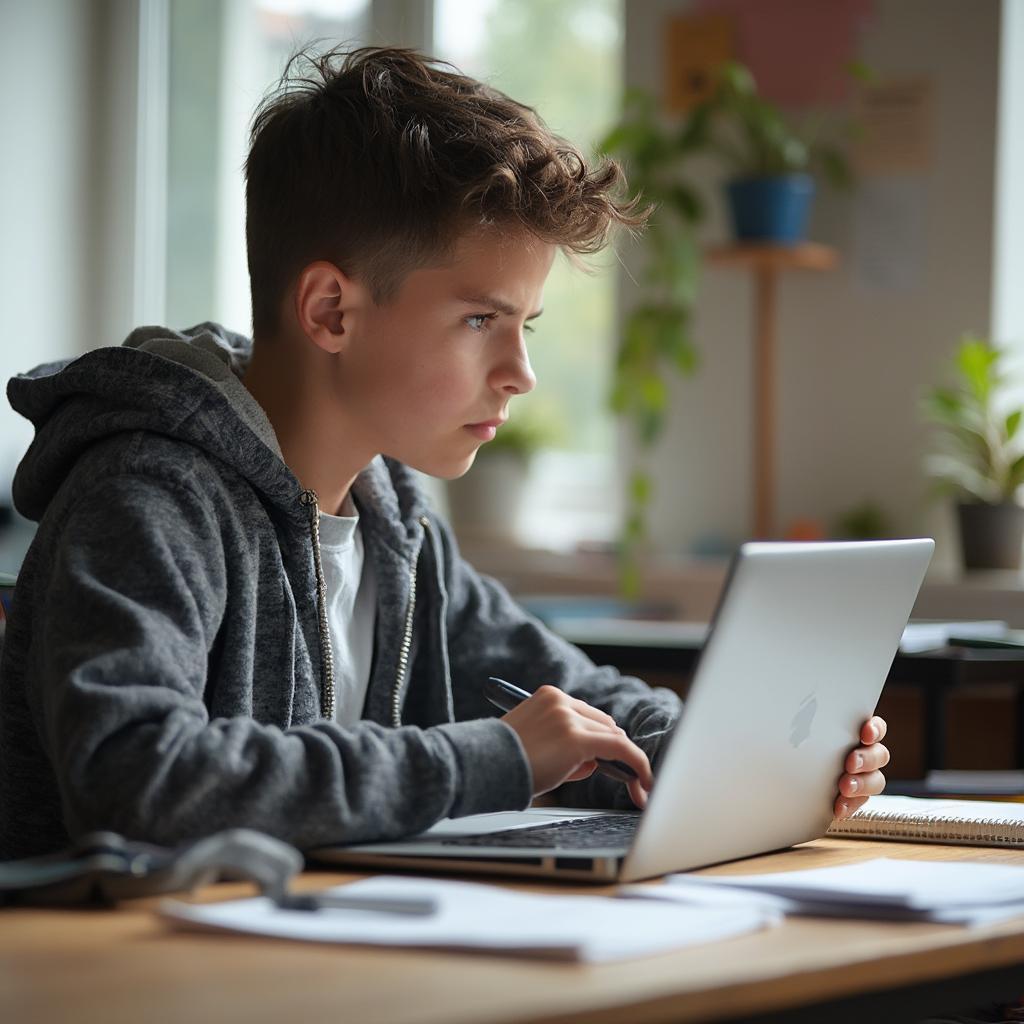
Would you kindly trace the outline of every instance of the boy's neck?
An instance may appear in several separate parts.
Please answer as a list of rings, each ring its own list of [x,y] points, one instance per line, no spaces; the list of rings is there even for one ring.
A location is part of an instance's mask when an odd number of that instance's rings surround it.
[[[334,515],[338,514],[355,478],[372,457],[346,449],[343,440],[349,433],[329,393],[330,376],[314,366],[318,353],[305,351],[291,339],[282,336],[254,339],[252,359],[243,379],[244,386],[264,410],[276,434],[285,462],[304,488],[316,491],[321,511]]]

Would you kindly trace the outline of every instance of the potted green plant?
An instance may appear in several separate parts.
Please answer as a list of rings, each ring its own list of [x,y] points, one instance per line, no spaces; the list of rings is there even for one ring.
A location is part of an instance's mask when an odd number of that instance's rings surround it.
[[[642,266],[635,278],[636,298],[626,316],[615,361],[610,398],[611,409],[631,424],[638,456],[628,482],[626,512],[620,547],[623,592],[634,597],[639,589],[638,553],[646,536],[646,510],[653,492],[653,482],[645,466],[645,456],[661,436],[668,411],[668,374],[692,375],[699,365],[691,330],[700,263],[697,231],[706,214],[700,188],[690,172],[695,158],[713,156],[726,163],[738,182],[759,177],[779,178],[779,174],[821,172],[838,185],[850,181],[849,166],[839,146],[811,140],[788,126],[780,112],[757,95],[752,75],[742,65],[731,63],[722,67],[719,87],[708,101],[699,105],[682,122],[665,118],[655,97],[640,89],[627,90],[622,117],[599,145],[601,151],[621,158],[628,166],[629,191],[652,205]],[[749,228],[744,220],[737,228],[745,236],[770,237],[771,232],[757,224]]]
[[[553,444],[556,439],[555,431],[541,420],[527,415],[515,416],[499,428],[493,440],[480,447],[473,466],[462,477],[448,481],[447,488],[452,523],[460,539],[512,542],[516,539],[525,496],[530,463],[538,451]]]
[[[711,96],[694,110],[691,120],[701,122],[704,144],[722,160],[731,175],[725,186],[737,239],[791,244],[804,240],[817,176],[839,189],[851,186],[852,173],[842,144],[822,137],[823,124],[797,126],[776,107],[759,95],[752,73],[741,64],[730,62],[721,67],[718,87]],[[858,67],[852,70],[863,78],[864,72]]]
[[[977,336],[964,335],[953,359],[953,384],[932,388],[924,398],[923,413],[935,428],[936,450],[926,459],[927,472],[939,482],[939,492],[956,496],[964,567],[968,569],[1020,569],[1024,533],[1024,511],[1015,498],[1024,480],[1024,446],[1020,428],[1023,409],[1009,407],[1002,353]]]

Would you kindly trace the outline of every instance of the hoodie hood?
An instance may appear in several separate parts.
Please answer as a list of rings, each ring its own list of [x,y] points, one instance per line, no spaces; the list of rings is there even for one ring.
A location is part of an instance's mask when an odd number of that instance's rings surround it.
[[[302,486],[285,463],[273,428],[264,411],[241,383],[252,354],[252,340],[209,322],[180,332],[161,327],[142,327],[132,332],[121,346],[100,348],[75,359],[41,365],[8,381],[7,393],[11,406],[35,425],[35,436],[14,477],[13,497],[19,513],[39,521],[74,464],[88,447],[116,433],[149,431],[192,445],[237,470],[267,502],[289,517],[304,520],[307,512],[298,504]],[[419,530],[416,520],[424,512],[411,471],[402,465],[377,457],[357,479],[352,493],[362,507],[378,507],[390,525],[390,545],[404,549]]]

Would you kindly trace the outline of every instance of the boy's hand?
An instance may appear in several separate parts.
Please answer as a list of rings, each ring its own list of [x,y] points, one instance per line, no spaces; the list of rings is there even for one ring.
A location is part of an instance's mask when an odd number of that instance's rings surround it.
[[[532,770],[534,795],[546,792],[568,781],[577,781],[589,777],[597,768],[595,758],[618,759],[630,765],[639,776],[627,785],[635,805],[642,808],[653,785],[652,771],[646,754],[634,744],[609,715],[549,685],[545,685],[504,716],[503,720],[516,731],[524,748]]]
[[[886,734],[886,721],[875,715],[862,726],[859,739],[863,745],[850,752],[845,763],[845,772],[839,780],[839,794],[835,801],[834,812],[837,818],[848,817],[867,801],[868,797],[882,792],[886,781],[881,770],[889,761],[889,750],[880,742]]]

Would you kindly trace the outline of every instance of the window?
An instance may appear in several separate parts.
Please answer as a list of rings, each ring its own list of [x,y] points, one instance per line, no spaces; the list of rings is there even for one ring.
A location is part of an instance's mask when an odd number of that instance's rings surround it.
[[[243,168],[252,113],[264,93],[277,82],[290,55],[302,45],[321,40],[330,46],[345,41],[362,46],[370,35],[370,0],[172,0],[170,16],[168,195],[167,323],[181,328],[211,318],[240,333],[250,330],[251,314],[245,245]]]
[[[571,267],[563,257],[557,258],[545,291],[545,310],[530,341],[530,355],[539,381],[536,391],[513,402],[513,417],[534,416],[558,430],[558,447],[537,459],[522,534],[525,541],[551,547],[570,547],[580,540],[608,540],[617,530],[614,423],[605,406],[615,348],[614,257],[608,252],[591,261],[597,272],[593,277]],[[548,125],[588,154],[617,117],[622,81],[623,4],[618,0],[435,0],[434,54],[538,110]]]

